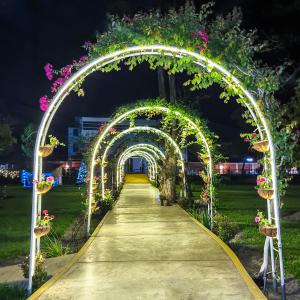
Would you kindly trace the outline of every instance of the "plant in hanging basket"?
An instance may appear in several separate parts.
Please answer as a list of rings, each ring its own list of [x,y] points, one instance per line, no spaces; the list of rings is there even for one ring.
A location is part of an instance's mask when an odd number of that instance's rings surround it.
[[[43,215],[39,217],[36,222],[36,227],[34,228],[34,232],[37,237],[39,238],[46,235],[50,232],[51,228],[51,221],[56,217],[53,215],[49,215],[48,210],[43,210],[42,214]]]
[[[33,180],[33,184],[37,185],[36,186],[36,190],[38,194],[44,194],[48,192],[51,189],[54,182],[54,177],[52,176],[48,176],[46,180],[42,180],[42,181]]]
[[[209,183],[210,178],[209,177],[205,172],[206,171],[201,171],[200,170],[199,175],[206,184]]]
[[[257,178],[257,191],[260,197],[261,197],[264,199],[268,200],[272,199],[274,192],[272,185],[272,181],[270,177],[262,175],[259,175]]]
[[[268,237],[276,238],[277,234],[277,227],[273,224],[271,224],[267,218],[266,218],[262,212],[258,210],[255,218],[255,222],[259,225],[259,229],[260,233]]]
[[[268,140],[260,140],[262,141],[253,142],[252,144],[252,148],[257,151],[260,152],[264,153],[268,151],[269,151],[269,144]]]
[[[268,140],[261,140],[260,135],[255,132],[251,133],[245,133],[240,135],[244,140],[246,142],[250,142],[252,145],[252,149],[253,149],[259,152],[267,152],[269,149],[269,144]]]
[[[46,157],[52,154],[53,150],[59,146],[65,146],[65,144],[61,143],[55,136],[51,135],[49,135],[49,144],[44,145],[39,147],[39,156],[44,157]]]
[[[200,198],[202,202],[202,204],[206,205],[210,204],[211,200],[210,198],[209,191],[205,189],[201,192]]]

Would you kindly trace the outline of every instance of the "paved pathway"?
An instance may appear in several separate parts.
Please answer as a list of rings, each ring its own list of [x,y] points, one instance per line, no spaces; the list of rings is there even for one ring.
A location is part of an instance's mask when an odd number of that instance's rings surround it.
[[[173,299],[193,299],[240,300],[255,299],[264,299],[257,288],[252,284],[252,293],[232,261],[220,245],[184,211],[177,206],[162,207],[157,204],[157,190],[148,183],[135,184],[126,183],[115,208],[110,213],[88,248],[76,263],[51,286],[42,293],[39,299],[109,299],[113,300],[130,299]]]

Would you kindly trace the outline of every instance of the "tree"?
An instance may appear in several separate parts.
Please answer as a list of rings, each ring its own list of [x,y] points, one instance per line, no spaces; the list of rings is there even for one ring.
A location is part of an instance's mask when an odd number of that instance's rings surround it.
[[[24,129],[24,130],[21,136],[21,148],[23,152],[26,157],[31,159],[33,158],[35,142],[37,130],[36,129],[36,125],[32,124],[34,123],[29,123]]]
[[[15,145],[17,141],[15,137],[13,137],[12,131],[10,125],[5,123],[0,123],[0,155],[7,154],[13,149],[14,143]]]
[[[86,166],[84,162],[82,161],[79,169],[78,172],[76,183],[79,184],[84,184],[86,182],[87,172]]]

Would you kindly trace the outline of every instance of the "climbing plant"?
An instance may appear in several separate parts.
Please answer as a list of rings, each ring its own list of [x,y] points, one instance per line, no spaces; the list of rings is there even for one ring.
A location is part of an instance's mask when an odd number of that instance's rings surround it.
[[[220,15],[215,17],[213,13],[213,1],[202,5],[198,12],[192,3],[187,2],[185,6],[181,7],[178,11],[172,10],[165,14],[158,11],[152,11],[148,13],[137,13],[131,17],[127,16],[121,17],[110,15],[106,32],[97,34],[95,42],[86,41],[83,46],[87,53],[72,63],[56,71],[49,62],[45,67],[45,72],[48,79],[52,81],[51,92],[56,93],[73,72],[79,69],[89,62],[102,55],[133,46],[141,46],[157,44],[168,46],[175,46],[189,51],[198,52],[229,70],[230,74],[224,79],[220,72],[212,66],[202,67],[195,64],[192,57],[183,56],[179,58],[171,55],[149,55],[145,53],[116,61],[98,69],[102,72],[108,72],[114,70],[119,70],[125,65],[131,70],[138,65],[144,62],[148,63],[151,69],[162,67],[171,74],[186,72],[190,77],[184,84],[193,90],[200,89],[205,89],[214,84],[220,85],[223,89],[219,98],[226,102],[233,98],[244,107],[246,102],[240,87],[232,81],[232,75],[242,82],[244,87],[260,100],[259,104],[269,124],[274,144],[277,150],[277,162],[280,187],[280,193],[283,194],[289,177],[287,169],[291,167],[295,136],[293,130],[295,126],[295,122],[285,122],[287,112],[275,98],[274,93],[279,89],[279,78],[283,68],[270,68],[255,58],[260,51],[264,50],[266,44],[265,41],[259,42],[255,30],[246,30],[242,28],[242,15],[240,10],[236,9],[224,16]],[[80,96],[85,95],[82,86],[85,77],[81,77],[73,89]],[[51,96],[44,95],[40,100],[40,106],[43,111],[47,110]],[[250,125],[257,126],[247,111],[243,116]]]

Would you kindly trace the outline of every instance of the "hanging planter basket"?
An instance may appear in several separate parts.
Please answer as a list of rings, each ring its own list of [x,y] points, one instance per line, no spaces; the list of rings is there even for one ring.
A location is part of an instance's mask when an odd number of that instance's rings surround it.
[[[46,145],[44,146],[40,146],[39,149],[39,156],[43,157],[47,157],[52,154],[54,150],[54,146],[50,145]]]
[[[210,177],[206,175],[203,175],[201,176],[203,181],[205,182],[203,183],[207,183],[205,184],[209,183],[210,179]]]
[[[255,150],[259,152],[263,152],[262,153],[269,151],[269,144],[268,140],[264,140],[260,141],[254,142],[253,141],[252,148]]]
[[[275,238],[277,237],[277,227],[273,226],[266,226],[262,225],[258,227],[260,228],[259,229],[260,233],[264,235],[265,236]]]
[[[46,235],[50,232],[51,228],[50,226],[38,226],[34,228],[34,232],[36,236],[37,237],[39,238]]]
[[[37,186],[36,188],[37,194],[44,194],[48,192],[50,189],[51,191],[52,185],[46,184],[46,183],[40,186]]]
[[[267,189],[257,188],[257,191],[260,197],[266,200],[270,200],[272,199],[274,194],[274,190],[272,189]]]

